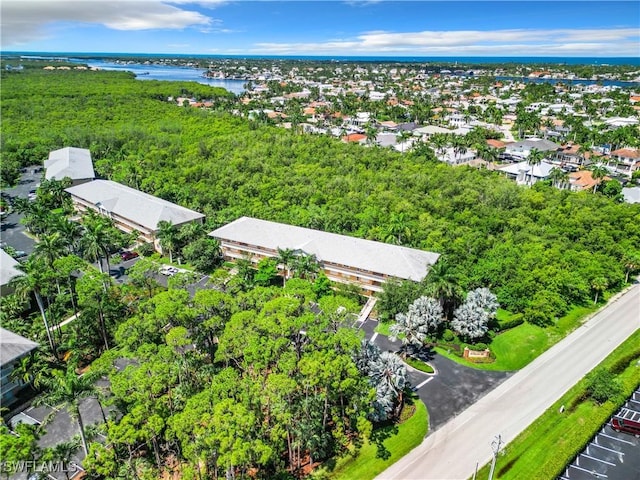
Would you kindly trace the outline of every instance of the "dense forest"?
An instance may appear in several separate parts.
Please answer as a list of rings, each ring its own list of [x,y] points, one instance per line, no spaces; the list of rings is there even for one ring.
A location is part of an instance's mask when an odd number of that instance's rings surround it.
[[[573,305],[593,302],[594,294],[621,288],[627,272],[636,268],[640,239],[640,206],[620,204],[600,194],[567,192],[542,183],[523,189],[492,171],[450,167],[435,161],[432,153],[426,146],[405,154],[383,149],[344,144],[327,136],[304,135],[231,115],[235,100],[223,91],[201,85],[137,81],[125,73],[81,71],[38,71],[2,72],[2,182],[15,182],[20,166],[41,163],[50,150],[68,146],[90,148],[99,174],[205,213],[211,228],[245,215],[415,247],[441,253],[450,273],[464,290],[486,286],[496,293],[502,307],[522,314],[542,325],[565,313]],[[181,95],[215,99],[213,108],[206,110],[189,108],[167,100]]]

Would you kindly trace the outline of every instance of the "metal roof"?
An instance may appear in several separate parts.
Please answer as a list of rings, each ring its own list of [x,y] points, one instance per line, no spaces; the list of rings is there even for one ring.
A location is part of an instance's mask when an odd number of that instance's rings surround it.
[[[156,230],[160,221],[167,221],[177,225],[204,218],[204,215],[181,206],[110,180],[96,180],[65,189],[71,194],[105,211],[134,222],[152,231]]]
[[[5,329],[0,327],[0,365],[4,366],[5,365],[38,347],[38,343],[37,343]]]
[[[308,254],[314,254],[319,261],[342,265],[352,268],[365,270],[398,278],[419,281],[425,277],[430,266],[436,262],[440,255],[436,253],[316,230],[247,217],[242,217],[208,234],[218,239],[239,242],[254,246],[273,250],[282,249],[300,250]]]
[[[7,253],[4,250],[0,249],[0,285],[4,286],[8,284],[12,279],[18,276],[23,274],[21,271],[15,268],[20,262],[17,261]]]
[[[68,147],[50,152],[48,160],[45,160],[44,166],[46,170],[45,177],[48,180],[54,179],[59,180],[69,176],[72,180],[89,179],[94,179],[95,175],[91,155],[89,150],[75,147]]]

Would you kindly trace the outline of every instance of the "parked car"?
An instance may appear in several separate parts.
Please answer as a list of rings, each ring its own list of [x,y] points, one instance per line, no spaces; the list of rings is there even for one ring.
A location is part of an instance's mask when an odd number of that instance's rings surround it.
[[[138,257],[139,255],[137,252],[133,251],[122,251],[120,255],[122,260],[125,261],[133,259]]]
[[[159,273],[166,276],[172,276],[179,272],[178,268],[171,266],[165,265],[160,268]]]
[[[640,435],[640,412],[630,409],[624,408],[612,419],[611,426],[615,431],[622,432],[634,435],[638,438]]]

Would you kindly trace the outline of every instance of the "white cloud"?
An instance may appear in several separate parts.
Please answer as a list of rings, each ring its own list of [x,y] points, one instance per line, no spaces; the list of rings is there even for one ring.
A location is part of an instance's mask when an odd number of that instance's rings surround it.
[[[214,23],[212,19],[198,12],[184,9],[174,5],[181,2],[164,2],[157,0],[113,0],[109,1],[57,0],[2,0],[1,7],[2,48],[24,44],[28,42],[47,38],[52,34],[47,30],[49,26],[58,22],[77,22],[87,24],[100,24],[115,30],[181,29],[194,26],[206,28]],[[204,1],[210,5],[221,3]]]
[[[428,31],[399,33],[380,31],[365,32],[352,39],[344,39],[307,43],[273,43],[265,42],[255,44],[254,53],[276,54],[380,55],[389,54],[413,56],[428,55],[488,55],[521,56],[572,55],[636,56],[640,50],[640,34],[637,29],[627,28],[609,28],[605,29],[516,29],[485,31],[475,30],[453,31]]]

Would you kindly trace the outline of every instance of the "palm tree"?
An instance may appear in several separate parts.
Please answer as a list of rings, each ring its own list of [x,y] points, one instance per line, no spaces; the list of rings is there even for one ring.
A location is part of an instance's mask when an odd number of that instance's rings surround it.
[[[76,253],[79,246],[79,242],[82,236],[82,231],[80,225],[63,217],[58,217],[58,218],[53,228],[56,232],[60,234],[61,240],[65,247],[69,253]]]
[[[61,406],[67,409],[72,418],[77,420],[83,448],[85,455],[88,454],[88,446],[84,430],[84,425],[80,411],[79,406],[82,399],[96,396],[93,377],[86,375],[78,376],[75,371],[75,366],[70,364],[65,371],[59,370],[53,370],[50,378],[44,380],[43,382],[47,389],[43,394],[34,401],[35,404],[48,404],[54,406]]]
[[[406,218],[404,212],[396,213],[391,213],[388,226],[385,232],[384,240],[385,242],[399,245],[403,243],[403,241],[411,238],[411,231]]]
[[[309,255],[309,254],[304,253],[296,256],[293,263],[292,268],[293,274],[302,278],[309,278],[313,279],[318,271],[320,267],[317,259],[314,254]]]
[[[276,258],[277,262],[283,267],[285,271],[284,273],[283,286],[286,285],[286,281],[289,277],[291,268],[294,263],[296,256],[294,249],[283,249],[277,248],[278,254]]]
[[[597,277],[591,281],[591,287],[595,294],[594,300],[594,304],[596,304],[598,300],[599,294],[605,291],[608,286],[607,278],[602,277]]]
[[[159,240],[163,255],[166,248],[167,252],[168,250],[169,255],[170,263],[173,263],[173,259],[172,255],[177,243],[178,237],[178,229],[169,221],[162,220],[158,223],[158,227],[156,235]]]
[[[448,143],[447,137],[445,134],[435,133],[431,138],[430,142],[434,147],[441,156]]]
[[[590,169],[592,177],[596,182],[593,189],[593,193],[597,193],[596,192],[601,183],[602,179],[606,177],[608,170],[604,166],[597,164]]]
[[[182,242],[188,243],[195,240],[199,238],[204,234],[205,230],[203,224],[199,222],[190,222],[180,228],[179,232],[179,236]]]
[[[438,299],[446,316],[450,319],[454,310],[462,299],[463,293],[461,288],[458,283],[457,279],[453,273],[449,264],[445,259],[439,259],[430,269],[424,280],[425,289],[427,294]]]
[[[48,267],[51,267],[56,259],[64,255],[65,251],[65,245],[60,233],[55,232],[53,233],[43,234],[38,240],[38,241],[34,248],[33,257],[35,258],[44,260]]]
[[[534,179],[533,172],[535,165],[540,165],[545,157],[545,153],[535,148],[532,148],[527,158],[527,162],[530,168],[529,173],[530,177],[529,181],[529,185],[533,185],[533,177]]]
[[[566,183],[568,179],[568,174],[563,170],[559,168],[553,167],[549,174],[549,178],[552,182],[554,187],[559,188],[563,188]]]
[[[626,253],[623,258],[624,266],[626,271],[625,276],[625,283],[628,283],[630,273],[640,268],[640,252],[632,252]]]
[[[11,285],[15,288],[15,292],[18,297],[27,298],[33,293],[40,311],[47,336],[52,353],[57,356],[56,346],[50,329],[46,311],[41,293],[48,282],[44,275],[45,269],[43,263],[37,259],[29,259],[26,263],[16,265],[16,268],[24,274],[18,276],[11,280]]]

